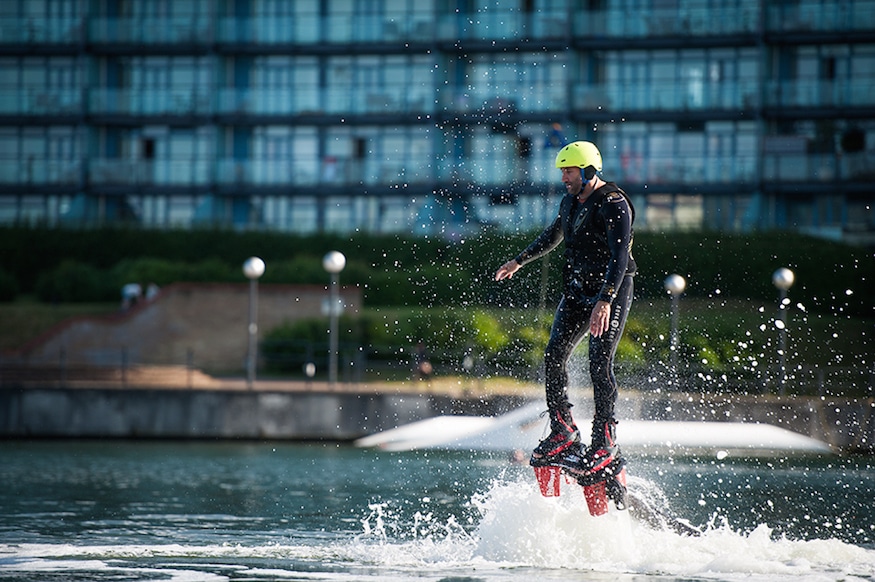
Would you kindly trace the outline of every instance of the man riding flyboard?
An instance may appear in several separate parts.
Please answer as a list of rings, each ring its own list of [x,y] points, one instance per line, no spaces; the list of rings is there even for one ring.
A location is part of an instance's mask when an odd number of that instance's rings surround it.
[[[551,432],[534,450],[531,461],[532,466],[559,466],[579,480],[607,479],[619,473],[625,463],[616,444],[614,409],[617,396],[617,385],[613,370],[614,356],[625,325],[633,295],[633,280],[637,267],[632,255],[634,208],[626,195],[616,184],[603,181],[598,174],[602,169],[602,155],[592,142],[578,141],[561,148],[554,164],[560,169],[567,193],[562,199],[556,218],[524,251],[500,267],[495,276],[497,281],[511,277],[521,267],[547,254],[564,241],[563,295],[557,309],[545,355],[546,396]],[[589,369],[592,380],[595,409],[590,447],[581,445],[579,431],[572,417],[567,391],[568,381],[567,365],[572,353],[589,331]]]

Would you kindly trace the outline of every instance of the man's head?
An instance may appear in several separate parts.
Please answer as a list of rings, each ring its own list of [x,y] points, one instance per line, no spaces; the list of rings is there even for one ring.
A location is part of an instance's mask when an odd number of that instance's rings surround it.
[[[596,146],[592,143],[587,141],[576,141],[565,146],[558,152],[555,162],[555,167],[561,169],[575,167],[580,169],[584,180],[588,182],[594,177],[596,173],[602,170],[602,158],[600,153]]]

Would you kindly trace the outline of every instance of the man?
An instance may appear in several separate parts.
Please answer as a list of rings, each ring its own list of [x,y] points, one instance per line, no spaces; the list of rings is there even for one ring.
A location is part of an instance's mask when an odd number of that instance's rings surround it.
[[[557,308],[545,354],[546,396],[551,432],[533,451],[533,461],[560,457],[581,439],[570,411],[567,364],[574,349],[589,330],[589,364],[594,393],[594,414],[591,443],[582,456],[582,470],[595,471],[608,465],[619,453],[616,443],[614,409],[617,396],[617,386],[613,371],[614,356],[625,325],[633,294],[633,281],[636,265],[631,253],[634,210],[625,193],[613,183],[603,181],[597,173],[602,170],[601,154],[595,145],[586,141],[576,141],[559,150],[555,164],[561,171],[567,194],[562,199],[557,217],[525,250],[499,268],[495,276],[496,281],[511,277],[523,266],[549,253],[564,240],[563,296]]]

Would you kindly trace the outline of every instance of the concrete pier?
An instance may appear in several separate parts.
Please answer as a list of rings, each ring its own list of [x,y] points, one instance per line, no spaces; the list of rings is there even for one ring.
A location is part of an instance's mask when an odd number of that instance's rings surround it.
[[[426,384],[342,385],[261,382],[256,390],[247,390],[242,381],[208,388],[102,387],[0,387],[0,438],[133,438],[156,439],[256,439],[349,441],[408,423],[440,415],[500,415],[541,397],[537,392],[468,394],[431,391]],[[766,396],[728,396],[623,392],[618,402],[617,415],[619,419],[768,423],[824,441],[839,453],[875,453],[875,399],[856,400]],[[577,418],[587,418],[591,413],[586,402],[575,408]]]
[[[0,438],[142,438],[165,439],[263,439],[348,441],[362,436],[433,416],[453,414],[502,414],[523,403],[525,398],[500,395],[473,399],[457,398],[450,395],[389,391],[378,392],[361,386],[354,390],[314,387],[306,390],[302,385],[271,388],[263,386],[257,390],[230,388],[200,389],[111,388],[0,388]]]

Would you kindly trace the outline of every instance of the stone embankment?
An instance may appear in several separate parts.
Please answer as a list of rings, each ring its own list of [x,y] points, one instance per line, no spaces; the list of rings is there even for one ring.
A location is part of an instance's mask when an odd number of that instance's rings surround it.
[[[429,417],[452,414],[499,415],[541,397],[538,387],[502,389],[498,387],[443,387],[424,382],[389,384],[337,384],[258,381],[252,390],[242,381],[215,381],[180,383],[174,388],[160,382],[143,386],[74,382],[65,386],[49,381],[20,384],[5,381],[0,388],[0,438],[133,438],[156,439],[258,439],[347,441]],[[768,423],[827,442],[839,453],[872,453],[875,449],[875,399],[858,400],[767,396],[725,396],[701,394],[622,392],[617,406],[619,419]],[[586,403],[580,403],[579,417],[590,414]]]

